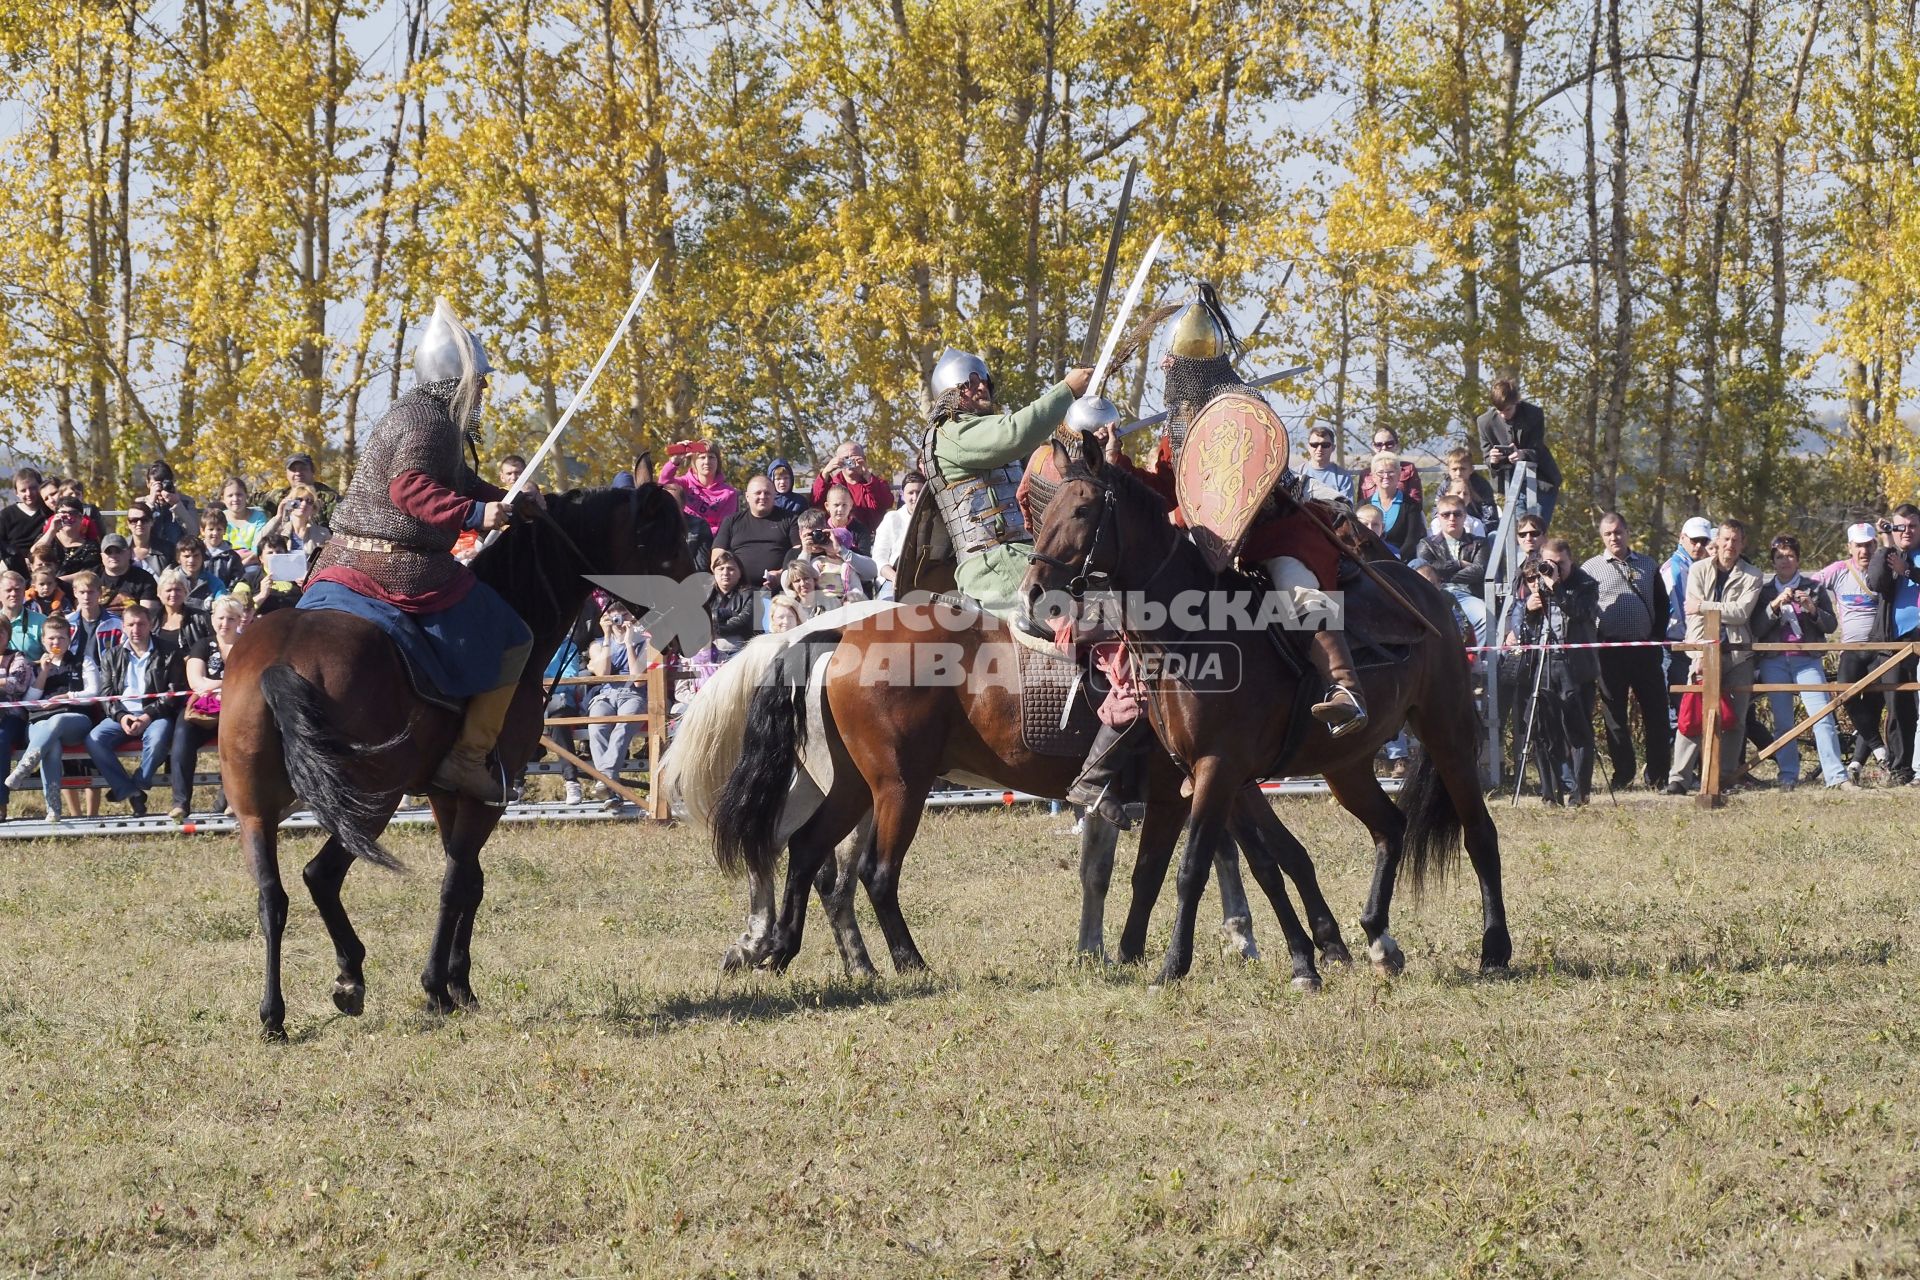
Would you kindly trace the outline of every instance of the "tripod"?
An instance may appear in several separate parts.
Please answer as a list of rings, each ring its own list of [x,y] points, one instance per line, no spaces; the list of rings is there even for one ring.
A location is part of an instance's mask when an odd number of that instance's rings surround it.
[[[1587,760],[1580,756],[1565,718],[1568,714],[1591,714],[1591,710],[1569,684],[1557,683],[1549,690],[1548,668],[1564,638],[1554,624],[1551,604],[1541,612],[1539,639],[1530,645],[1536,665],[1525,713],[1525,729],[1516,737],[1515,785],[1512,803],[1517,805],[1524,787],[1528,761],[1538,741],[1543,797],[1550,805],[1580,794],[1586,784]],[[1555,704],[1541,723],[1542,700],[1550,700]],[[1563,780],[1563,770],[1572,778]],[[1607,784],[1612,797],[1611,779]]]

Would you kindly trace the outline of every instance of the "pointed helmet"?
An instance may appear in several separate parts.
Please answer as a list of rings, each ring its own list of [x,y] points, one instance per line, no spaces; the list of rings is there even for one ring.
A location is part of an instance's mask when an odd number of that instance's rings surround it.
[[[414,353],[414,368],[417,385],[456,380],[469,376],[482,377],[494,372],[484,349],[477,337],[468,331],[450,305],[443,299],[436,299],[435,310],[423,331]]]

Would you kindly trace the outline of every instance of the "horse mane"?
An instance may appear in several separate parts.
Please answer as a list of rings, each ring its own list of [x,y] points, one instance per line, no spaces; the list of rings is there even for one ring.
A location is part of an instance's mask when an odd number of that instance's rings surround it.
[[[1162,496],[1128,468],[1106,464],[1096,473],[1082,457],[1074,456],[1062,478],[1062,485],[1076,479],[1108,487],[1119,501],[1118,515],[1124,521],[1129,532],[1139,529],[1163,530],[1170,541],[1184,544],[1199,566],[1199,571],[1210,579],[1216,577],[1198,561],[1199,551],[1168,519],[1168,511]]]
[[[475,557],[470,566],[478,579],[493,588],[538,634],[571,626],[589,588],[583,574],[606,566],[579,558],[602,555],[608,529],[623,507],[634,504],[636,541],[649,545],[662,536],[684,537],[682,528],[666,529],[664,506],[652,501],[661,492],[652,484],[637,489],[574,489],[545,497],[547,515],[575,546],[569,548],[544,519],[518,520]]]

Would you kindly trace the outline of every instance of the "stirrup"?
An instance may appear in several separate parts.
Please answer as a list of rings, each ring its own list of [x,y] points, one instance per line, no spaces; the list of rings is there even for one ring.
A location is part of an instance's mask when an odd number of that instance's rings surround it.
[[[1102,787],[1091,800],[1081,798],[1088,792],[1077,783],[1069,789],[1066,798],[1069,802],[1081,804],[1090,812],[1095,814],[1120,831],[1132,830],[1133,820],[1115,793],[1114,786],[1110,783]],[[1077,789],[1081,797],[1074,796]]]
[[[1368,717],[1357,696],[1347,687],[1336,684],[1330,685],[1324,699],[1311,707],[1311,712],[1327,729],[1331,737],[1338,737],[1365,724]]]

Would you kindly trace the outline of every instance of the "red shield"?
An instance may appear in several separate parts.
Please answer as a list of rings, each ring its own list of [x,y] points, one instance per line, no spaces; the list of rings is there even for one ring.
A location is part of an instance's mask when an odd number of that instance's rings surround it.
[[[1177,494],[1187,525],[1210,567],[1218,573],[1231,564],[1259,509],[1285,469],[1289,448],[1286,427],[1277,415],[1258,395],[1234,390],[1212,400],[1192,419],[1177,466]]]

